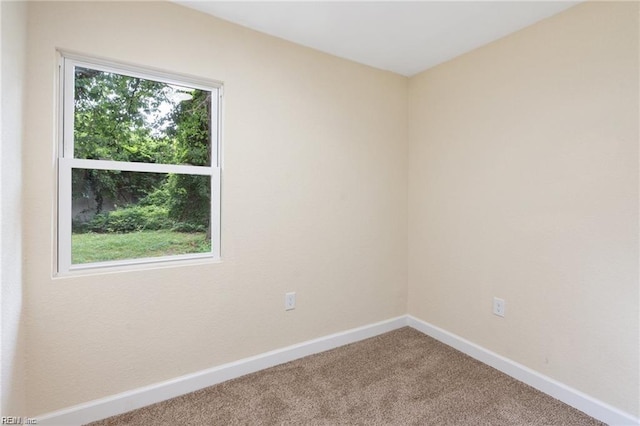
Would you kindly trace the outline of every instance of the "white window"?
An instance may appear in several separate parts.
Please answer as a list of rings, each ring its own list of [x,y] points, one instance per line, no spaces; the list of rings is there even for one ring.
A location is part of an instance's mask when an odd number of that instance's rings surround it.
[[[58,167],[58,195],[57,260],[58,272],[63,274],[74,270],[198,258],[220,258],[220,113],[221,85],[215,82],[180,76],[71,55],[63,55],[61,66],[61,130]]]

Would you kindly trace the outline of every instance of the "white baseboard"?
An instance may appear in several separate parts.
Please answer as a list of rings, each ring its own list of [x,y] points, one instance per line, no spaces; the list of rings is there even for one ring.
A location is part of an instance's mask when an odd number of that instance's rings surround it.
[[[450,346],[498,370],[547,394],[609,425],[640,425],[640,419],[633,416],[529,368],[499,355],[449,332],[409,315],[388,320],[334,334],[222,365],[159,383],[114,395],[36,417],[39,425],[79,425],[106,418],[169,399],[267,368],[382,334],[405,326],[409,326]]]
[[[407,325],[456,349],[480,361],[569,405],[595,418],[612,426],[633,425],[640,425],[640,419],[633,416],[555,380],[539,373],[525,366],[497,354],[456,335],[412,316],[407,315]]]
[[[38,421],[38,425],[80,425],[106,418],[189,393],[197,390],[310,355],[318,353],[382,334],[406,326],[407,316],[399,317],[334,334],[236,361],[148,386],[125,392],[35,417]]]

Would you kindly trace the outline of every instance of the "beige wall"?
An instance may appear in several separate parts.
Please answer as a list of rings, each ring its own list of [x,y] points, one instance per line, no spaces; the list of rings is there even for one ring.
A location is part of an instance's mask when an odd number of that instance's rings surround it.
[[[21,249],[21,187],[22,183],[21,156],[23,132],[23,103],[25,87],[26,46],[27,38],[27,8],[25,3],[0,1],[1,29],[1,100],[0,128],[2,129],[0,151],[0,281],[1,285],[0,300],[1,323],[0,356],[1,363],[0,376],[0,411],[1,415],[20,416],[25,414],[26,406],[25,379],[25,343],[26,333],[24,320]]]
[[[409,313],[637,416],[639,396],[638,180],[639,94],[638,79],[638,2],[630,3],[587,3],[411,78],[409,88]],[[502,319],[491,314],[492,296],[506,298],[506,317]]]
[[[35,415],[157,382],[324,335],[398,316],[406,312],[407,200],[407,78],[342,60],[233,25],[170,3],[64,2],[29,3],[29,32],[27,116],[29,121],[24,148],[25,188],[25,279],[29,314],[28,367],[29,415]],[[80,277],[52,279],[56,82],[56,47],[225,82],[222,263]],[[284,312],[284,292],[297,291],[297,310]]]

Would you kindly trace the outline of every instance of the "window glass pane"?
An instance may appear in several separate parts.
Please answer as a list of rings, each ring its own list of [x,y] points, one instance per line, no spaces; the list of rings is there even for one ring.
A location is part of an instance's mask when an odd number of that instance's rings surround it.
[[[211,106],[212,92],[81,67],[75,67],[74,114],[74,158],[136,162],[211,166]]]
[[[211,176],[84,169],[72,169],[72,264],[155,257],[194,253],[211,253],[211,231],[210,227],[211,199]]]

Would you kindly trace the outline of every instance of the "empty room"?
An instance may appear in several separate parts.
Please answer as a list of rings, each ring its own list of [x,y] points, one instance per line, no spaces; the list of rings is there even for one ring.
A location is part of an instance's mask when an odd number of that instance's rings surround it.
[[[0,265],[2,333],[1,337],[1,424],[106,425],[166,424],[589,425],[640,425],[640,291],[639,268],[640,3],[633,1],[515,2],[355,2],[7,1],[0,1],[1,34]]]

